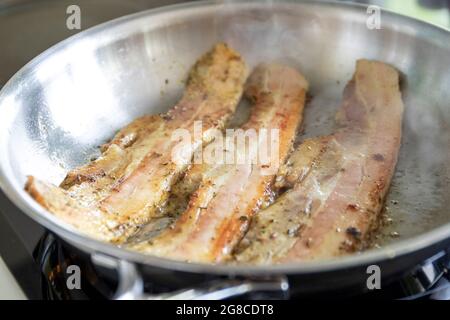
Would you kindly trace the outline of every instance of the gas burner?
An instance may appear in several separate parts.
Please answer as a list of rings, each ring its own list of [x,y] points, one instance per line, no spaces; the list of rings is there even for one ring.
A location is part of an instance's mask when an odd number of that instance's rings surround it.
[[[41,278],[42,298],[46,300],[76,300],[99,299],[106,299],[111,298],[115,288],[114,283],[101,276],[94,268],[90,262],[80,258],[75,252],[68,252],[52,234],[46,234],[40,240],[34,252],[34,257],[38,265],[41,272]],[[67,284],[69,280],[68,267],[72,265],[77,265],[82,271],[83,275],[80,279],[80,289],[70,289]]]
[[[50,300],[63,300],[108,299],[117,298],[118,283],[122,280],[119,276],[120,272],[115,272],[108,268],[104,268],[105,263],[95,262],[81,253],[68,249],[64,242],[52,234],[47,232],[41,239],[33,254],[41,272],[42,298]],[[400,278],[379,290],[363,293],[350,290],[341,292],[339,296],[357,299],[368,299],[375,298],[379,299],[422,300],[450,300],[450,248],[446,251],[442,251],[415,267]],[[81,279],[81,289],[69,289],[67,284],[70,279],[71,273],[67,271],[70,265],[79,266],[84,276]],[[151,279],[144,279],[144,291],[148,294],[161,294],[170,289],[159,287],[152,283]],[[243,297],[249,299],[272,298],[287,298],[282,296],[252,295],[247,295]],[[132,297],[133,293],[125,291],[120,292],[122,297]],[[320,298],[334,298],[335,296],[321,294]],[[291,296],[292,300],[303,296]],[[184,289],[180,286],[179,290]]]
[[[434,300],[450,300],[450,275],[449,271],[450,267],[450,248],[445,251],[442,251],[415,268],[412,272],[406,275],[401,281],[402,288],[406,295],[402,300],[411,300],[427,298]]]

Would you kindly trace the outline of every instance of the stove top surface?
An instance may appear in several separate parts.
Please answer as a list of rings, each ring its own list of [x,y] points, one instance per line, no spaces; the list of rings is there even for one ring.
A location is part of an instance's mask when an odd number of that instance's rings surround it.
[[[17,252],[17,257],[24,259],[21,264],[22,268],[13,268],[16,278],[25,291],[29,298],[52,300],[113,299],[118,285],[117,273],[107,274],[101,271],[96,263],[67,248],[62,241],[50,233],[45,233],[40,239],[31,255]],[[332,293],[321,293],[317,296],[307,296],[307,298],[334,299],[389,299],[412,300],[450,300],[450,248],[446,251],[442,251],[422,263],[406,271],[402,277],[394,279],[379,290],[360,292],[353,290],[344,290]],[[67,272],[69,266],[78,265],[84,274],[80,284],[80,289],[69,288],[68,283],[71,273]],[[156,288],[148,277],[144,284],[144,291],[148,294],[159,294],[167,292],[160,288]],[[243,296],[244,299],[260,299],[274,296],[252,294]],[[305,296],[291,295],[290,299],[305,298]],[[15,249],[21,249],[18,244]]]

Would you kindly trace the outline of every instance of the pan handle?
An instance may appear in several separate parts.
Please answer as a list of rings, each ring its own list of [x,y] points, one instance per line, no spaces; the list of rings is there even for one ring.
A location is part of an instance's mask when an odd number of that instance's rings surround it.
[[[250,294],[259,298],[286,299],[289,297],[289,285],[286,277],[282,276],[254,279],[222,279],[206,282],[198,286],[161,294],[147,294],[144,290],[144,282],[140,273],[137,269],[135,264],[124,260],[120,260],[101,254],[96,253],[91,256],[93,263],[103,267],[116,269],[118,276],[118,287],[112,298],[116,300],[217,300],[228,299]]]

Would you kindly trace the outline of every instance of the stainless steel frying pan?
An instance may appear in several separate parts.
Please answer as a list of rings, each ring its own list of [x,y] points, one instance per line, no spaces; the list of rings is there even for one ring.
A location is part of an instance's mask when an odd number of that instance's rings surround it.
[[[293,291],[308,292],[349,285],[365,285],[366,267],[372,264],[380,265],[383,276],[392,276],[449,243],[450,229],[450,31],[385,11],[381,11],[381,30],[367,28],[368,13],[365,6],[331,3],[282,1],[271,4],[260,2],[201,2],[172,6],[127,16],[85,31],[51,48],[30,62],[5,85],[0,94],[0,185],[9,198],[24,212],[61,238],[70,246],[91,257],[100,264],[114,266],[122,276],[118,296],[134,287],[132,297],[143,297],[140,287],[141,278],[151,273],[167,285],[186,281],[183,285],[196,284],[223,275],[217,288],[234,288],[214,297],[223,297],[242,292],[264,289],[286,289],[289,284]],[[403,89],[406,112],[404,119],[404,137],[396,175],[386,204],[391,223],[384,227],[377,241],[380,247],[360,254],[327,261],[266,267],[201,265],[176,262],[128,251],[85,237],[69,226],[61,223],[31,199],[23,190],[26,175],[33,175],[58,185],[68,170],[86,162],[97,152],[97,147],[113,135],[115,131],[140,115],[164,111],[174,103],[180,95],[187,71],[194,61],[217,41],[227,41],[240,52],[251,66],[262,61],[277,60],[299,68],[311,82],[313,99],[306,111],[305,136],[330,133],[344,85],[353,74],[356,58],[378,59],[394,65],[404,73]],[[236,284],[228,278],[245,277],[246,281]]]

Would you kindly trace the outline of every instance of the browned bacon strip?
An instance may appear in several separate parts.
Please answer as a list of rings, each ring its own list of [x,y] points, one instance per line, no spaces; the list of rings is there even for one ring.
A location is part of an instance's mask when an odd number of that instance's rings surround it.
[[[85,183],[82,187],[92,186],[96,187],[100,179],[109,179],[108,183],[104,183],[102,184],[110,185],[121,175],[127,166],[133,166],[133,164],[140,161],[145,153],[152,147],[152,141],[151,136],[165,123],[160,115],[148,115],[137,119],[119,131],[111,141],[101,146],[102,155],[97,159],[83,166],[68,172],[66,177],[60,186],[67,190],[71,188],[76,189],[76,186]],[[133,145],[137,141],[141,146]],[[125,148],[129,155],[125,152]]]
[[[172,227],[159,236],[150,241],[131,246],[132,249],[161,256],[190,261],[215,262],[221,261],[226,257],[245,231],[252,216],[266,199],[279,163],[284,161],[291,148],[297,126],[301,122],[306,92],[308,85],[302,75],[290,68],[273,64],[259,66],[251,76],[245,94],[254,100],[255,104],[249,121],[240,128],[244,131],[248,129],[259,130],[264,129],[279,129],[279,148],[277,154],[271,154],[270,165],[274,166],[272,173],[264,173],[266,166],[248,161],[242,163],[224,164],[211,168],[204,174],[199,189],[194,193],[186,210]],[[240,148],[233,139],[237,155],[246,154],[246,147]],[[207,147],[216,148],[219,142],[215,142]],[[268,141],[263,141],[258,144],[258,149]],[[226,154],[228,147],[220,146]]]
[[[341,128],[332,136],[327,138],[328,142],[325,150],[317,156],[311,169],[295,186],[280,197],[275,204],[258,214],[245,238],[237,248],[236,260],[241,262],[266,263],[302,261],[335,257],[360,248],[377,226],[380,211],[394,171],[401,139],[401,130],[403,107],[399,85],[399,75],[395,69],[380,62],[361,60],[357,62],[356,73],[344,92],[344,100],[337,120]]]
[[[107,242],[116,235],[112,230],[117,230],[118,224],[114,216],[109,215],[92,208],[85,206],[74,199],[64,190],[55,186],[42,182],[29,176],[25,189],[37,202],[47,210],[52,213],[57,217],[65,221],[85,234]]]
[[[330,137],[323,137],[306,140],[293,151],[284,165],[281,166],[276,178],[275,189],[277,190],[290,189],[297,183],[305,178],[311,171],[314,165],[314,162],[320,154],[325,151],[330,141]]]
[[[126,175],[114,186],[113,193],[102,201],[101,208],[110,213],[118,213],[122,219],[129,219],[130,223],[134,225],[146,222],[165,201],[168,195],[170,188],[186,168],[186,163],[177,163],[173,161],[172,151],[179,142],[171,140],[171,134],[176,130],[185,129],[192,138],[189,155],[185,158],[189,162],[196,149],[201,148],[203,142],[209,142],[213,137],[212,133],[215,129],[223,127],[225,122],[234,111],[241,96],[243,82],[245,78],[245,67],[239,56],[231,50],[222,45],[216,47],[214,51],[203,58],[197,63],[190,75],[186,92],[178,105],[168,112],[165,125],[160,135],[152,137],[157,148],[147,153],[135,170]],[[195,121],[202,121],[203,137],[195,137],[194,125]]]
[[[331,191],[335,186],[335,177],[339,170],[342,155],[335,141],[330,137],[308,140],[299,146],[291,157],[297,166],[286,172],[283,187],[295,186],[281,195],[276,202],[264,210],[260,211],[254,218],[248,232],[235,250],[234,257],[236,261],[257,264],[272,263],[283,257],[296,242],[304,229],[308,225],[312,213],[329,195]]]
[[[224,44],[218,44],[197,62],[190,73],[185,92],[180,102],[165,115],[145,116],[135,121],[120,131],[112,141],[104,146],[102,156],[95,161],[68,174],[61,186],[67,191],[63,194],[71,197],[87,209],[115,217],[117,227],[112,233],[118,235],[107,240],[121,242],[141,224],[151,218],[166,201],[171,187],[185,170],[194,152],[212,140],[215,130],[223,128],[225,123],[234,112],[241,96],[247,72],[244,62],[238,54]],[[172,134],[179,129],[183,130],[192,137],[187,152],[184,156],[185,162],[174,161],[172,154],[174,148],[179,142],[172,139]],[[195,121],[201,121],[203,135],[194,134]],[[29,179],[27,190],[40,190],[33,186],[35,179]],[[34,192],[35,199],[44,199]],[[59,216],[64,219],[66,215],[60,212]],[[57,197],[56,192],[51,198]]]
[[[157,236],[172,225],[188,207],[190,197],[199,187],[205,174],[214,169],[215,165],[209,165],[205,163],[191,165],[183,177],[173,186],[166,204],[159,212],[159,213],[139,228],[140,229],[127,239],[125,245],[131,246],[136,243],[150,240]]]

